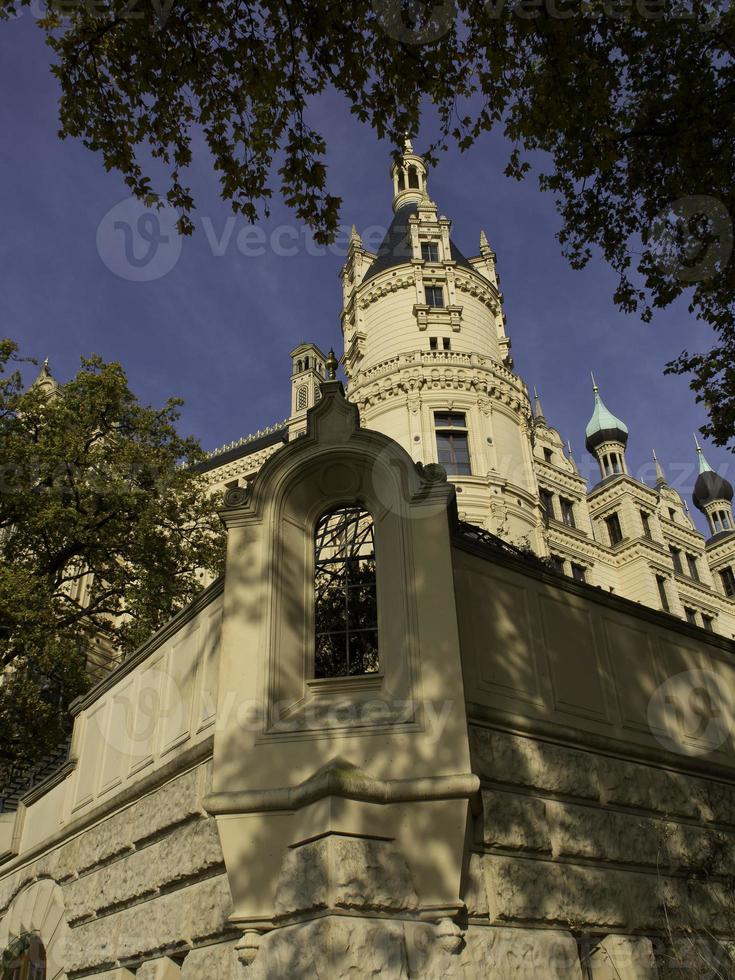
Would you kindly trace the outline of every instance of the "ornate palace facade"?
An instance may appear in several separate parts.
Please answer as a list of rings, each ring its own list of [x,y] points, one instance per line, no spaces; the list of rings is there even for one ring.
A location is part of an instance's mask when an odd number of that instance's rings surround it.
[[[690,519],[687,502],[667,483],[663,467],[655,459],[655,486],[631,477],[626,464],[627,426],[607,410],[593,381],[593,413],[586,431],[586,448],[599,466],[599,482],[589,488],[561,437],[545,417],[538,396],[532,403],[526,384],[514,371],[494,254],[483,231],[478,255],[467,260],[450,239],[451,225],[428,195],[426,167],[408,145],[401,166],[392,167],[394,217],[377,255],[366,250],[354,230],[342,273],[344,354],[341,359],[348,381],[347,396],[359,407],[362,424],[394,438],[417,463],[442,463],[456,488],[460,517],[547,559],[560,572],[729,637],[735,636],[735,529],[732,518],[733,486],[712,471],[698,447],[699,473],[692,501],[706,516],[711,535],[703,537]],[[315,404],[325,373],[326,355],[315,345],[301,344],[292,352],[291,413],[289,419],[210,457],[207,469],[218,491],[237,480],[244,485],[280,445],[304,432],[307,410]]]

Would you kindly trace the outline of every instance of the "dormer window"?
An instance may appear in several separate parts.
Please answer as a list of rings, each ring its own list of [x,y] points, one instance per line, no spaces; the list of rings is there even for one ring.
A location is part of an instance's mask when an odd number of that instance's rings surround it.
[[[434,242],[421,242],[421,251],[422,259],[427,262],[435,263],[439,263],[439,253],[438,244]]]
[[[314,674],[316,678],[360,675],[378,672],[379,667],[374,526],[370,514],[359,505],[339,507],[326,513],[318,522],[315,535],[315,651]]]

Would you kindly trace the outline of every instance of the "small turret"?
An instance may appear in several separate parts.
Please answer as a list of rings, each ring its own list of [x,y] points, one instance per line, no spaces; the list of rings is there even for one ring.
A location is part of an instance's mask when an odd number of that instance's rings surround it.
[[[588,451],[597,458],[601,473],[603,479],[616,475],[626,473],[625,450],[629,434],[626,424],[611,413],[604,404],[600,396],[598,387],[592,374],[592,383],[595,402],[593,414],[586,428],[586,439],[585,444]]]
[[[694,505],[706,516],[713,536],[725,532],[731,532],[733,528],[732,506],[733,494],[732,484],[713,470],[704,455],[695,433],[694,438],[698,456],[699,474],[695,483],[692,497]]]
[[[394,213],[407,204],[419,204],[427,196],[427,171],[423,158],[414,152],[410,139],[406,138],[404,142],[404,151],[401,159],[398,163],[394,163],[391,169],[391,175],[394,187],[393,209]]]
[[[43,363],[40,371],[38,375],[31,385],[31,389],[38,389],[45,397],[52,397],[59,391],[60,385],[51,373],[49,366],[49,361],[47,357]]]
[[[303,342],[291,351],[292,365],[291,385],[292,390],[290,431],[292,435],[304,429],[306,413],[320,398],[320,384],[325,380],[327,359],[321,350],[316,345]]]

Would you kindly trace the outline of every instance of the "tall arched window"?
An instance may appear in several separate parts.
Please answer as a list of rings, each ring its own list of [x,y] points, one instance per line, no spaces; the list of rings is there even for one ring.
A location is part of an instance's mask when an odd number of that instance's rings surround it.
[[[416,167],[412,165],[408,169],[408,184],[409,188],[419,188],[419,180],[417,171]]]
[[[297,410],[302,410],[306,408],[308,403],[308,390],[307,386],[303,385],[297,389],[297,402],[296,406]]]
[[[46,980],[46,952],[39,936],[35,933],[22,936],[5,951],[0,966],[2,970],[1,980]]]
[[[340,507],[326,513],[317,524],[315,539],[315,678],[376,673],[379,669],[377,618],[376,571],[373,522],[369,513],[358,505]]]

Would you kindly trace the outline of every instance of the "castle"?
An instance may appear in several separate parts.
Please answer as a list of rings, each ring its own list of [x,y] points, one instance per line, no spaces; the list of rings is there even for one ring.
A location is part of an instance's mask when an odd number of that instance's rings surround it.
[[[586,448],[598,464],[600,480],[590,490],[558,433],[546,420],[538,396],[532,407],[527,386],[513,370],[494,253],[481,232],[479,255],[467,260],[450,238],[451,223],[429,198],[425,164],[408,143],[402,162],[392,168],[394,217],[377,254],[367,253],[354,229],[342,273],[344,353],[341,360],[348,380],[347,397],[359,407],[362,424],[395,439],[416,462],[442,464],[456,488],[461,518],[548,558],[551,567],[567,575],[730,637],[735,636],[735,537],[731,484],[712,470],[698,445],[699,471],[692,502],[705,514],[711,534],[706,541],[689,518],[687,503],[667,483],[663,467],[655,458],[655,487],[630,477],[626,463],[627,426],[607,409],[593,380],[594,405],[586,431]],[[205,468],[216,490],[251,480],[270,453],[305,430],[307,412],[317,401],[327,358],[317,346],[304,343],[292,351],[290,419],[223,451],[213,452]]]
[[[394,220],[376,256],[353,235],[343,274],[346,391],[336,378],[337,358],[306,342],[294,349],[290,419],[213,455],[202,467],[227,532],[226,572],[73,705],[74,728],[68,759],[0,816],[0,948],[4,980],[288,980],[382,976],[394,980],[667,980],[732,974],[735,951],[735,796],[732,487],[701,460],[694,501],[706,514],[713,535],[704,542],[660,469],[654,489],[630,477],[625,467],[626,429],[595,394],[586,447],[598,460],[601,480],[591,491],[511,364],[492,252],[483,236],[479,258],[465,259],[428,196],[424,163],[408,146],[393,176]]]

